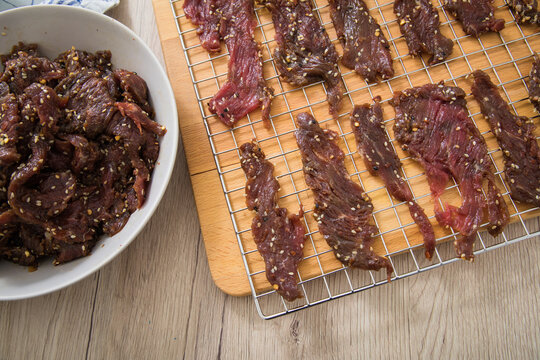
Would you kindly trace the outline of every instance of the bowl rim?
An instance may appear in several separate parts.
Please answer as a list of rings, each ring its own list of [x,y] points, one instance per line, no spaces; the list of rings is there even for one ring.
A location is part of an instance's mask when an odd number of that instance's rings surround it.
[[[163,178],[163,188],[161,192],[156,195],[156,201],[152,204],[146,203],[143,208],[147,206],[148,216],[144,217],[137,225],[133,231],[131,237],[127,237],[120,247],[114,248],[101,259],[94,267],[81,271],[74,269],[74,274],[72,278],[47,288],[28,292],[24,294],[12,295],[0,294],[0,301],[7,301],[28,299],[47,294],[63,289],[95,273],[109,263],[127,248],[130,243],[136,238],[145,227],[154,214],[162,199],[169,185],[171,176],[174,169],[176,160],[179,140],[179,131],[177,105],[174,93],[168,76],[162,65],[153,51],[142,39],[142,38],[127,26],[112,17],[87,9],[78,7],[63,5],[39,4],[41,5],[30,5],[7,10],[0,12],[0,18],[15,13],[42,9],[48,11],[53,10],[68,13],[78,13],[88,17],[111,23],[127,32],[139,43],[150,56],[150,59],[157,65],[158,71],[166,81],[163,89],[167,97],[171,100],[168,111],[172,110],[171,116],[174,120],[172,126],[167,125],[167,133],[172,139],[171,158]],[[84,260],[86,257],[74,260],[75,261],[79,260]],[[122,234],[123,229],[117,235]],[[93,256],[92,252],[89,256]]]

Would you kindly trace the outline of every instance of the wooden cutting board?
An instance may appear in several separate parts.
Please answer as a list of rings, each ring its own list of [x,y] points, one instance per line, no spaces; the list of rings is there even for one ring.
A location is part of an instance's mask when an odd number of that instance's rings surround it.
[[[175,96],[178,109],[180,130],[198,210],[199,218],[212,277],[217,286],[225,293],[236,296],[248,295],[251,291],[236,239],[235,234],[229,214],[210,146],[186,63],[169,0],[154,0],[153,4],[167,70]]]
[[[238,155],[234,150],[236,146],[257,136],[263,149],[274,164],[282,187],[280,205],[288,207],[290,211],[297,211],[300,201],[308,211],[313,205],[310,193],[306,189],[300,169],[301,164],[292,133],[293,127],[291,116],[311,109],[318,120],[326,119],[323,126],[334,129],[343,135],[340,145],[348,154],[346,164],[350,173],[359,173],[357,178],[371,195],[376,213],[375,217],[389,252],[397,252],[422,243],[416,227],[412,222],[405,205],[397,206],[386,192],[380,179],[372,177],[367,173],[360,157],[356,152],[353,137],[350,133],[347,116],[342,117],[337,123],[329,118],[321,85],[297,91],[285,84],[281,89],[274,71],[268,83],[283,95],[274,99],[272,109],[274,128],[270,131],[261,124],[258,110],[251,114],[252,126],[236,129],[232,134],[215,118],[207,118],[220,165],[236,224],[245,251],[254,251],[246,255],[251,273],[258,273],[251,278],[258,293],[269,288],[263,272],[264,266],[248,231],[252,215],[244,209],[243,185],[245,178],[239,167]],[[168,74],[175,94],[179,116],[179,122],[209,264],[212,276],[217,286],[227,294],[241,296],[250,294],[251,290],[225,196],[186,62],[173,11],[180,15],[183,1],[173,2],[172,9],[169,0],[152,0]],[[391,98],[391,92],[433,81],[446,80],[453,76],[459,78],[457,84],[468,91],[471,83],[462,76],[470,71],[464,58],[450,62],[450,66],[439,66],[428,71],[416,71],[414,76],[408,77],[403,74],[419,67],[420,61],[409,56],[400,56],[399,64],[395,63],[396,79],[390,82],[392,88],[379,84],[366,89],[361,78],[353,73],[343,78],[349,89],[363,88],[348,97],[355,104],[370,102],[372,95],[383,95],[383,99]],[[497,34],[487,34],[481,41],[486,51],[478,53],[476,40],[465,37],[453,52],[469,54],[466,59],[475,69],[489,67],[491,63],[500,64],[531,55],[529,49],[517,43],[506,47],[489,47],[499,39]],[[299,270],[303,280],[332,271],[341,267],[320,236],[314,233],[307,242],[304,255],[310,258],[303,261]],[[429,189],[421,168],[397,148],[414,193],[429,216],[433,216],[433,205],[429,196]],[[527,58],[515,66],[510,63],[507,71],[502,64],[499,72],[503,83],[529,72],[531,59]],[[218,86],[205,88],[204,78],[211,75],[209,69],[193,67],[201,96],[213,95]],[[270,16],[263,10],[258,15],[266,34],[257,33],[258,41],[273,40],[273,33]],[[525,86],[520,81],[506,86],[512,100],[527,97]],[[220,85],[225,81],[226,61],[226,57],[214,61]],[[534,116],[532,107],[526,100],[514,104],[520,115]],[[459,195],[455,187],[445,193],[444,202],[459,205]],[[510,41],[522,36],[517,27],[513,24],[505,30],[504,37]],[[450,230],[440,228],[433,219],[436,235],[444,240],[454,240]],[[381,24],[381,16],[394,20],[390,4],[382,6],[377,19]],[[406,54],[407,50],[403,40],[397,39],[392,51]],[[516,206],[505,196],[511,215],[523,211],[528,207]],[[485,136],[489,150],[498,149],[495,139],[489,132]],[[532,36],[527,40],[536,51],[540,51],[540,36]],[[400,36],[395,22],[385,29],[396,39]],[[500,150],[492,154],[498,170],[503,168]],[[512,18],[507,9],[496,10],[496,15],[508,21]],[[488,130],[488,124],[476,114],[477,125],[482,132]],[[310,233],[318,229],[309,213],[306,218]],[[194,31],[189,34],[187,46],[194,46],[198,40]],[[393,117],[393,109],[384,102],[385,120]],[[478,113],[478,107],[469,96],[469,108],[472,114]],[[381,254],[387,253],[380,240],[373,247]],[[263,58],[268,59],[271,53],[267,44],[263,49]],[[207,56],[199,46],[199,54],[189,54],[192,60],[198,56]],[[540,215],[538,211],[528,211],[522,218]],[[267,60],[264,65],[266,76],[273,66]],[[458,37],[463,36],[459,25],[453,24]],[[331,37],[336,38],[332,26],[328,24],[327,29]],[[184,26],[191,26],[186,18],[177,20]],[[321,14],[328,19],[328,9],[322,9]],[[392,121],[385,124],[391,135]],[[345,104],[342,113],[350,109],[351,104]],[[450,28],[443,29],[451,39]],[[210,115],[205,104],[204,115]],[[394,230],[405,224],[404,229]],[[520,221],[515,215],[512,221]],[[351,72],[343,68],[342,73]],[[246,123],[244,118],[238,125]]]

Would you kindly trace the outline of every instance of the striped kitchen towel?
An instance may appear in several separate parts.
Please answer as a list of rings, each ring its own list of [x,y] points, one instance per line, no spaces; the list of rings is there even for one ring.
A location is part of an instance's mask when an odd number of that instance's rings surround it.
[[[0,11],[6,10],[18,7],[31,5],[46,4],[53,4],[74,6],[81,7],[93,10],[102,13],[117,5],[120,0],[0,0]]]

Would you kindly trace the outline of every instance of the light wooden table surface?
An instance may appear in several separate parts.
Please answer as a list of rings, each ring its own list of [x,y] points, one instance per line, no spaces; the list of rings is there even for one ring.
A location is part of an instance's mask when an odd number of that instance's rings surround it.
[[[264,321],[258,317],[251,298],[234,298],[221,293],[211,281],[183,152],[180,145],[175,169],[168,190],[154,216],[139,237],[118,258],[94,275],[64,290],[45,296],[24,301],[0,303],[0,359],[215,359],[267,358],[271,359],[366,358],[432,359],[445,358],[494,358],[532,359],[540,357],[540,260],[539,239],[532,239],[480,256],[474,264],[460,262],[274,320]],[[122,0],[121,5],[109,13],[137,32],[158,55],[162,58],[151,2],[147,0]]]

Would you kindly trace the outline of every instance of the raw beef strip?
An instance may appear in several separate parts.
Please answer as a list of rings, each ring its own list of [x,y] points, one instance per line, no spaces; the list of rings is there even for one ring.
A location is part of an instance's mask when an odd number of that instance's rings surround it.
[[[396,0],[394,3],[394,11],[398,19],[401,32],[404,36],[411,55],[416,56],[426,53],[432,56],[427,60],[431,65],[444,61],[452,52],[453,45],[452,41],[441,34],[440,27],[439,16],[436,9],[432,5],[429,0]]]
[[[197,31],[203,48],[210,52],[219,52],[221,49],[221,37],[222,16],[223,10],[221,7],[225,4],[221,1],[209,0],[186,0],[183,5],[183,9],[186,15],[191,21],[193,24],[198,26]]]
[[[531,119],[514,115],[509,109],[508,105],[501,97],[496,86],[491,81],[488,75],[481,71],[475,71],[472,92],[475,98],[480,104],[482,113],[486,117],[502,151],[505,168],[505,174],[512,198],[521,202],[532,204],[540,207],[540,151],[534,133],[535,127]]]
[[[376,82],[378,76],[387,79],[393,77],[394,73],[390,51],[388,42],[376,21],[369,13],[367,6],[363,0],[330,0],[331,17],[338,36],[343,44],[344,54],[341,60],[344,65],[351,69],[353,69],[368,82]]]
[[[463,235],[454,243],[458,257],[469,260],[473,259],[473,244],[479,227],[482,223],[485,209],[488,213],[488,232],[496,237],[507,223],[509,218],[508,209],[495,183],[492,163],[487,153],[486,143],[468,115],[464,91],[457,87],[445,86],[441,83],[408,89],[394,96],[393,102],[396,112],[396,121],[394,127],[396,138],[425,169],[429,185],[434,199],[436,218],[441,225],[452,227]],[[441,209],[439,200],[451,176],[457,181],[462,197],[462,205],[458,208],[445,203],[445,210]],[[485,178],[487,181],[486,197],[483,193]]]
[[[426,257],[430,259],[433,255],[435,247],[435,237],[432,225],[421,207],[414,201],[412,192],[407,184],[402,177],[401,163],[385,131],[383,121],[382,109],[379,103],[381,97],[376,97],[374,105],[365,104],[361,106],[355,106],[351,115],[351,125],[357,144],[358,150],[362,155],[367,168],[371,174],[375,176],[379,175],[385,184],[389,193],[394,197],[399,200],[407,203],[411,216],[418,226],[423,236]]]
[[[463,30],[468,34],[477,37],[486,32],[490,31],[499,32],[504,28],[505,21],[502,19],[494,19],[494,9],[492,5],[493,0],[477,0],[473,1],[467,0],[445,0],[444,8],[455,16],[462,24]]]
[[[334,252],[337,259],[346,265],[367,270],[378,270],[386,267],[388,279],[393,271],[392,266],[387,258],[377,255],[371,246],[378,229],[369,222],[372,217],[373,207],[370,199],[361,187],[350,179],[344,164],[344,154],[337,145],[335,139],[337,134],[329,130],[323,130],[312,116],[306,113],[300,113],[297,118],[298,129],[295,134],[302,156],[303,167],[306,183],[312,191],[315,197],[315,206],[314,213],[321,233]]]
[[[212,113],[217,114],[220,120],[226,125],[232,127],[239,120],[257,108],[261,108],[263,121],[269,127],[270,104],[274,89],[267,87],[263,76],[262,55],[259,48],[259,44],[254,40],[254,31],[257,24],[254,15],[253,1],[247,0],[232,1],[220,0],[186,0],[184,4],[184,11],[194,24],[199,25],[199,33],[202,45],[206,49],[211,52],[220,50],[220,39],[225,41],[230,54],[227,82],[223,85],[209,102],[209,108]]]
[[[337,65],[338,55],[326,32],[313,11],[311,1],[303,0],[264,0],[260,1],[272,12],[272,18],[276,33],[275,38],[277,46],[274,52],[274,61],[282,78],[293,85],[302,86],[325,80],[327,87],[327,96],[332,116],[337,117],[340,103],[344,92],[340,77],[340,72]]]
[[[304,237],[305,231],[301,221],[302,211],[297,215],[287,215],[287,209],[278,207],[278,196],[279,184],[273,173],[274,169],[273,165],[266,159],[264,154],[258,145],[252,142],[243,144],[240,148],[241,154],[241,165],[247,177],[246,192],[246,201],[248,209],[254,210],[256,214],[252,222],[252,233],[258,249],[265,262],[267,278],[274,288],[284,299],[291,301],[301,297],[297,284],[296,275],[299,264],[303,257]]]

